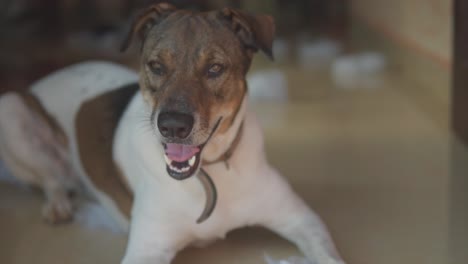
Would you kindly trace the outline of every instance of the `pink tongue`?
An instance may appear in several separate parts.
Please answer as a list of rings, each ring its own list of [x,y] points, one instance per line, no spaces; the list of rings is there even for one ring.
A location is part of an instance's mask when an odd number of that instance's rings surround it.
[[[183,162],[188,160],[193,157],[196,153],[200,151],[200,150],[197,146],[193,146],[178,144],[174,144],[170,143],[166,145],[166,149],[165,151],[168,158],[174,161],[179,162]]]

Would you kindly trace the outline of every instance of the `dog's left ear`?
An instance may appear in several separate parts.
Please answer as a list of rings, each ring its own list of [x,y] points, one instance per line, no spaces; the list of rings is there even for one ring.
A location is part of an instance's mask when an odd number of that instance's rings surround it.
[[[168,3],[162,3],[154,4],[143,10],[141,10],[133,20],[130,27],[129,31],[126,36],[120,48],[121,52],[125,51],[130,45],[132,41],[137,33],[142,40],[146,38],[146,36],[151,28],[162,21],[166,17],[171,13],[176,10],[176,7]]]
[[[230,27],[245,46],[246,48],[256,52],[260,49],[261,50],[273,60],[273,53],[272,49],[275,32],[275,25],[273,17],[266,15],[252,15],[246,12],[232,8],[225,8],[220,11],[221,17],[227,21]]]

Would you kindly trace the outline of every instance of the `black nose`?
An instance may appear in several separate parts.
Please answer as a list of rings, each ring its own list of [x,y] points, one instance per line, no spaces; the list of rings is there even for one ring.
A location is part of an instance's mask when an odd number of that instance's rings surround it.
[[[192,130],[194,122],[194,119],[192,115],[182,113],[174,112],[167,112],[159,114],[157,124],[158,124],[158,128],[160,132],[164,137],[169,138],[173,138],[184,139],[189,135]]]

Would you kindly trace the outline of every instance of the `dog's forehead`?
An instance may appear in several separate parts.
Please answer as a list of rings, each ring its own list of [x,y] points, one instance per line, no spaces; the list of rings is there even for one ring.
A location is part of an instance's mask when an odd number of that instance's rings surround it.
[[[223,52],[231,53],[233,44],[234,46],[238,41],[235,35],[218,16],[216,12],[197,13],[184,11],[180,11],[172,14],[153,29],[148,36],[146,40],[145,47],[154,50],[167,49],[176,52],[187,52],[189,47],[200,52]]]

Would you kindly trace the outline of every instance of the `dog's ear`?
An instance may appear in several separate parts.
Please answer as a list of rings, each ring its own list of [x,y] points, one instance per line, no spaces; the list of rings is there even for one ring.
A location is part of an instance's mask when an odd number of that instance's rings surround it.
[[[151,28],[155,25],[159,23],[171,13],[176,10],[176,7],[168,3],[157,3],[159,4],[154,4],[142,10],[134,17],[128,32],[125,37],[120,48],[121,52],[125,51],[130,45],[132,41],[136,34],[140,35],[139,36],[140,40],[144,40],[148,33]]]
[[[266,15],[253,15],[237,9],[231,8],[223,8],[220,12],[222,19],[226,20],[231,28],[245,46],[246,48],[251,50],[254,52],[261,50],[273,60],[273,53],[272,49],[275,32],[275,25],[273,17]]]

